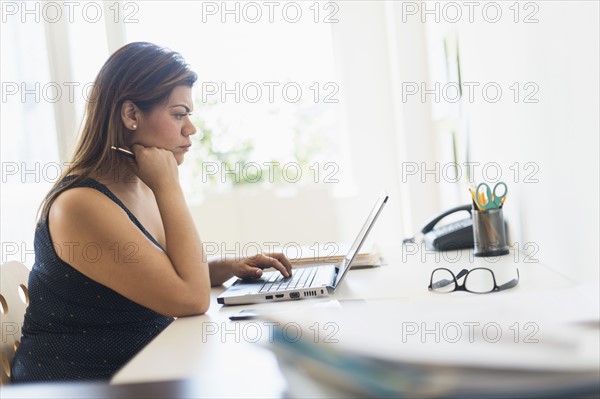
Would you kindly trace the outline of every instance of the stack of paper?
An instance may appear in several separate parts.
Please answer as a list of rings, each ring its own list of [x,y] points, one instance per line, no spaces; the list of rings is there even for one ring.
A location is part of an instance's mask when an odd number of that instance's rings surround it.
[[[486,368],[482,367],[457,367],[401,362],[392,362],[324,348],[311,342],[301,341],[293,344],[283,337],[282,330],[276,330],[274,352],[278,357],[284,375],[288,376],[292,375],[296,384],[289,380],[290,397],[306,397],[306,385],[313,384],[312,390],[328,396],[337,396],[358,395],[368,397],[449,397],[471,398],[502,397],[509,398],[536,397],[541,398],[588,397],[597,397],[599,392],[598,370],[578,371],[565,370],[561,371]]]
[[[350,244],[344,243],[329,242],[325,244],[318,244],[298,246],[283,248],[277,248],[276,250],[284,253],[294,265],[300,265],[316,263],[339,263],[347,254],[350,248]],[[352,264],[352,268],[379,266],[383,263],[379,249],[376,245],[363,245]]]
[[[328,309],[313,309],[309,312],[269,318],[277,323],[269,346],[277,356],[285,375],[289,376],[290,396],[339,396],[356,395],[374,397],[568,397],[600,394],[598,378],[600,366],[597,322],[589,324],[573,324],[521,316],[514,311],[509,317],[500,317],[496,309],[487,308],[486,314],[464,308],[451,311],[437,305],[421,307],[413,303],[402,306],[396,301]],[[421,309],[411,312],[410,307]]]

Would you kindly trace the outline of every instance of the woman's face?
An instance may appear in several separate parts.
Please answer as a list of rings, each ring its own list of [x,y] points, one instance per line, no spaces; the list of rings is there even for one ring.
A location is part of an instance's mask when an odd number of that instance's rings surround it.
[[[191,87],[181,85],[175,88],[166,102],[157,106],[152,110],[146,113],[142,112],[136,113],[137,118],[137,127],[128,135],[129,139],[127,143],[129,147],[134,144],[139,144],[148,147],[157,147],[171,151],[174,155],[179,166],[183,163],[185,153],[191,148],[191,135],[196,134],[196,129],[191,122],[190,117],[190,113],[192,110],[192,92]]]

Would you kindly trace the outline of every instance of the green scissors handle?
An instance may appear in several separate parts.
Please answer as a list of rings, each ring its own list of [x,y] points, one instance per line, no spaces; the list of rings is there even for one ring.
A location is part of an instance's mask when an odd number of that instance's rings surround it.
[[[505,196],[507,195],[508,191],[507,185],[503,182],[499,182],[493,187],[493,192],[487,183],[480,183],[477,187],[475,194],[475,200],[480,210],[485,210],[496,209],[500,207]],[[483,186],[485,193],[486,202],[482,202],[479,196],[480,190]],[[503,192],[499,195],[497,192],[499,187],[503,187]]]

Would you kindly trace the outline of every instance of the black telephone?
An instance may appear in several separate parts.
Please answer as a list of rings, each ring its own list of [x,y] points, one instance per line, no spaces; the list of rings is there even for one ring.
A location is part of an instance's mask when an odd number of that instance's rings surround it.
[[[434,217],[423,226],[420,231],[423,235],[423,240],[428,250],[436,250],[440,251],[457,249],[474,248],[473,225],[471,214],[472,204],[467,204],[450,209]],[[469,217],[443,226],[438,228],[434,228],[442,219],[456,212],[465,211],[469,212]]]

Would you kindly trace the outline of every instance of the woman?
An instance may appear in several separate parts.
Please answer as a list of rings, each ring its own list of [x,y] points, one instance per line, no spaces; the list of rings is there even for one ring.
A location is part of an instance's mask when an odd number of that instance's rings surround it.
[[[201,242],[185,202],[178,176],[178,169],[191,145],[191,137],[196,131],[189,118],[193,107],[191,91],[197,77],[178,54],[149,43],[127,44],[109,58],[95,80],[82,134],[69,169],[45,198],[35,235],[36,260],[29,278],[29,302],[22,330],[23,335],[12,366],[12,382],[60,380],[108,379],[176,317],[203,314],[209,307],[211,285],[219,285],[231,277],[260,277],[264,267],[275,267],[285,276],[291,275],[291,264],[282,254],[258,255],[250,258],[218,261],[207,263]],[[136,158],[128,157],[110,147],[131,149]]]

